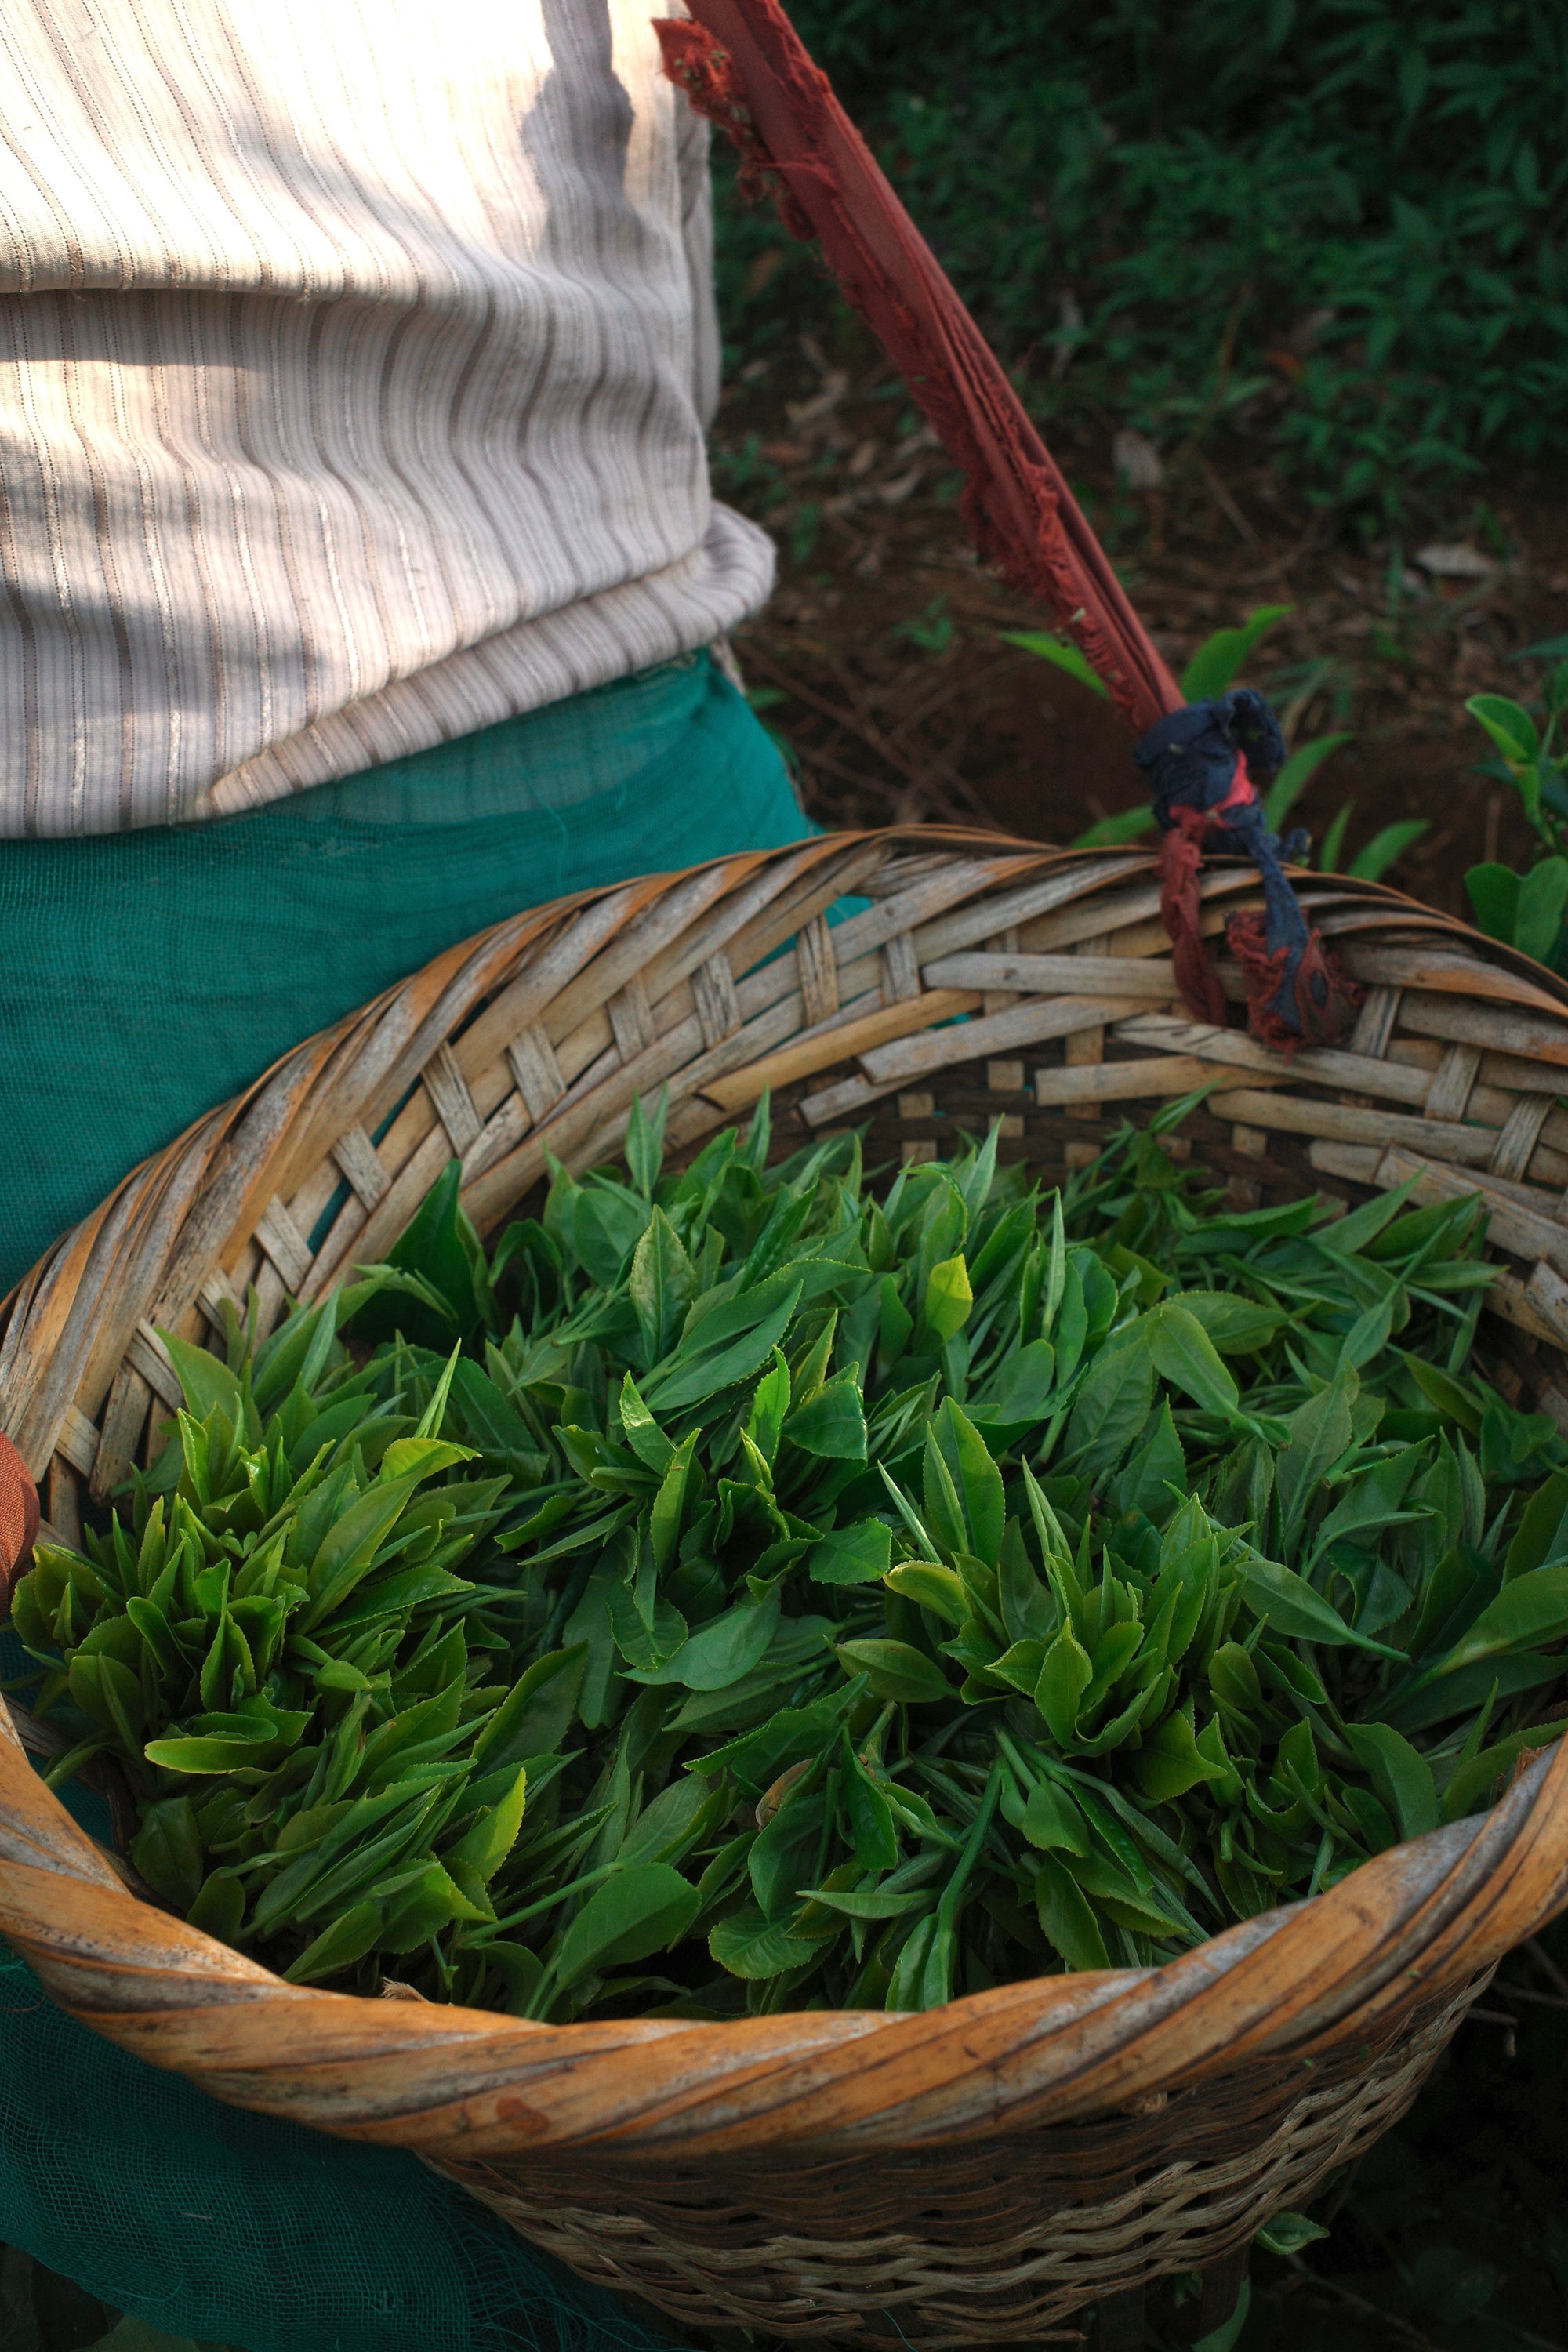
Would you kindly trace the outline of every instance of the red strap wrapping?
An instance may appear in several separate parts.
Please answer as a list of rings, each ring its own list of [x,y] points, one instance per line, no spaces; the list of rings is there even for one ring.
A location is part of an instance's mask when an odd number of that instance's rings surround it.
[[[816,238],[846,296],[876,333],[943,446],[966,475],[963,514],[980,551],[1015,589],[1041,604],[1079,647],[1138,734],[1183,705],[1183,698],[1005,372],[776,0],[689,0],[694,21],[657,20],[667,70],[699,110],[731,132],[742,152],[742,185],[772,187],[786,228],[800,238]]]
[[[1173,945],[1173,962],[1176,984],[1184,1003],[1195,1017],[1222,1027],[1226,1022],[1226,1002],[1218,975],[1205,949],[1200,928],[1201,903],[1198,882],[1202,863],[1202,839],[1209,820],[1205,811],[1178,807],[1173,826],[1163,836],[1161,851],[1161,912],[1163,928]]]
[[[1184,705],[1181,689],[1144,628],[1008,377],[776,0],[688,0],[691,20],[655,20],[667,71],[698,110],[727,131],[740,152],[742,194],[770,192],[791,235],[818,243],[847,300],[870,325],[938,438],[966,476],[962,511],[980,552],[1013,587],[1044,606],[1076,644],[1139,735]],[[1200,933],[1198,881],[1205,830],[1226,808],[1256,795],[1239,758],[1231,792],[1218,811],[1181,810],[1162,847],[1162,910],[1182,998],[1195,1017],[1223,1024],[1226,1000]],[[1260,917],[1231,930],[1247,978],[1252,1034],[1284,1047],[1338,1034],[1355,996],[1315,932],[1299,979],[1300,1036],[1271,1009],[1286,958],[1268,956]],[[1321,980],[1324,1005],[1312,1003],[1307,982]]]
[[[0,1433],[0,1619],[8,1612],[10,1597],[16,1581],[31,1564],[32,1549],[40,1525],[40,1507],[37,1487],[22,1456],[9,1439]]]
[[[1226,944],[1241,966],[1247,990],[1249,1032],[1256,1040],[1289,1057],[1300,1045],[1331,1045],[1343,1036],[1365,992],[1345,975],[1337,958],[1314,928],[1297,966],[1292,999],[1297,1019],[1293,1026],[1273,1008],[1289,963],[1288,948],[1268,949],[1265,914],[1256,909],[1231,915],[1226,925]]]

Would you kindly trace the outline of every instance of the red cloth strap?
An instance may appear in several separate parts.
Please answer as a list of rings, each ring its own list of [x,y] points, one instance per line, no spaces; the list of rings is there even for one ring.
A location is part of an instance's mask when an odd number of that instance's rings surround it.
[[[1209,822],[1206,812],[1178,806],[1172,828],[1163,835],[1161,845],[1161,912],[1163,927],[1173,947],[1173,965],[1177,987],[1185,1006],[1196,1018],[1222,1027],[1226,1024],[1226,1002],[1218,974],[1205,948],[1200,928],[1201,902],[1198,879],[1202,865],[1203,836]]]
[[[1183,697],[998,361],[775,0],[689,0],[693,21],[656,21],[667,69],[697,108],[730,132],[742,152],[742,185],[773,187],[784,225],[796,237],[816,238],[847,298],[875,331],[942,446],[965,473],[964,516],[981,552],[1014,588],[1043,604],[1083,653],[1138,734],[1183,705]]]

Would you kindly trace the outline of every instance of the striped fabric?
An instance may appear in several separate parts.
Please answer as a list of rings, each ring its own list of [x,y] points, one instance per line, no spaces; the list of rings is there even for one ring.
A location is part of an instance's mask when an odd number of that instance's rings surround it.
[[[0,0],[0,835],[89,835],[237,813],[422,750],[709,643],[766,599],[773,558],[765,536],[710,499],[702,442],[718,378],[705,130],[662,76],[650,18],[674,0]]]

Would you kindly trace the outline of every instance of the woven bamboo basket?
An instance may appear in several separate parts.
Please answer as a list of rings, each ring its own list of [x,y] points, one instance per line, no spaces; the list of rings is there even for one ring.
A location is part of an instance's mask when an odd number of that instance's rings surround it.
[[[925,830],[832,837],[556,903],[488,931],[312,1041],[134,1173],[12,1296],[0,1340],[0,1418],[44,1486],[47,1518],[68,1538],[156,1439],[179,1391],[156,1327],[200,1337],[254,1283],[264,1324],[388,1248],[447,1159],[459,1155],[475,1222],[491,1230],[539,1181],[548,1150],[579,1168],[616,1150],[633,1101],[668,1085],[670,1144],[679,1151],[772,1089],[779,1146],[865,1121],[871,1163],[925,1159],[1000,1114],[1004,1151],[1053,1175],[1092,1156],[1105,1124],[1206,1084],[1216,1089],[1177,1141],[1245,1206],[1315,1189],[1354,1201],[1415,1176],[1418,1199],[1481,1193],[1499,1264],[1481,1342],[1493,1379],[1568,1426],[1568,988],[1525,960],[1375,885],[1304,876],[1303,898],[1366,995],[1344,1047],[1271,1056],[1237,1026],[1199,1025],[1176,1004],[1150,856],[1047,850],[987,835]],[[1297,2203],[1401,2114],[1499,1958],[1568,1899],[1568,1759],[1557,1749],[1531,1760],[1491,1811],[1384,1854],[1329,1894],[1237,1927],[1165,1968],[1023,1981],[917,2015],[805,2012],[723,2024],[637,2021],[563,2026],[293,1988],[144,1901],[37,1780],[0,1709],[0,1927],[63,2006],[126,2048],[230,2101],[343,2135],[411,2147],[588,2278],[633,2290],[679,2322],[931,2347],[1050,2337],[1088,2304],[1131,2315],[1144,2280],[1198,2268],[1219,2276],[1273,2210]],[[1208,929],[1257,895],[1252,869],[1216,866],[1203,881]],[[827,908],[848,896],[862,908],[829,927]]]

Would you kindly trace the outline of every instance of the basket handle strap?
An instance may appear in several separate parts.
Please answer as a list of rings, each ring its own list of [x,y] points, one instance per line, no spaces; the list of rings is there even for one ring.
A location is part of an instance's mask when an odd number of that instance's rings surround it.
[[[1224,1020],[1224,993],[1202,935],[1198,873],[1205,848],[1243,853],[1259,865],[1266,911],[1235,919],[1226,936],[1243,968],[1252,1034],[1279,1051],[1338,1039],[1359,1000],[1330,949],[1304,918],[1263,814],[1253,773],[1259,736],[1269,736],[1279,764],[1285,751],[1270,713],[1260,730],[1245,692],[1189,707],[996,357],[776,0],[689,0],[689,20],[654,20],[667,71],[699,111],[726,130],[741,154],[742,194],[773,194],[784,226],[802,241],[817,241],[846,297],[879,338],[939,440],[966,476],[962,511],[979,551],[1012,587],[1042,604],[1079,648],[1138,735],[1137,759],[1150,772],[1162,835],[1162,910],[1184,1002],[1199,1020]]]
[[[803,241],[817,240],[847,299],[868,322],[899,369],[927,422],[967,478],[962,510],[981,553],[1014,588],[1043,605],[1085,656],[1137,734],[1184,706],[1182,694],[998,360],[776,0],[689,0],[692,20],[655,20],[668,73],[701,112],[727,131],[742,153],[743,194],[773,193],[785,228]]]

